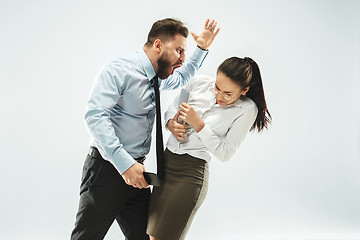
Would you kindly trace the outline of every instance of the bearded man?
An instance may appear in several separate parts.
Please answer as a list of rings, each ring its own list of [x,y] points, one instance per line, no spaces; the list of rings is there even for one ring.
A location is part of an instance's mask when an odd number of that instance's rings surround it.
[[[142,50],[129,56],[116,58],[106,64],[98,76],[91,92],[87,107],[85,118],[87,126],[91,136],[89,153],[86,158],[84,165],[81,185],[79,206],[74,229],[71,236],[71,240],[90,239],[103,239],[115,218],[127,240],[139,240],[150,239],[146,232],[149,201],[151,193],[149,186],[143,175],[145,169],[143,162],[150,149],[151,136],[156,110],[155,98],[156,90],[173,89],[183,87],[200,67],[208,52],[208,48],[212,43],[219,30],[215,31],[216,25],[215,21],[206,20],[203,32],[199,35],[191,33],[198,47],[194,51],[189,61],[185,62],[186,39],[189,33],[183,23],[174,19],[167,18],[154,23],[148,35],[148,39]]]

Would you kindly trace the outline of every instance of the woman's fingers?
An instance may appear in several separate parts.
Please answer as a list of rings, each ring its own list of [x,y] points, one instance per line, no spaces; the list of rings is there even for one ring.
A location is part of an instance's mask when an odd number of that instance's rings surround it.
[[[186,129],[182,128],[184,129],[179,129],[181,128],[175,130],[177,134],[186,134]]]
[[[175,136],[178,140],[183,140],[187,138],[187,135],[179,135]]]
[[[180,110],[181,108],[180,114],[184,113],[182,111],[183,111],[187,111],[187,109],[183,106],[185,105],[179,105]]]
[[[179,106],[183,106],[185,108],[191,108],[191,105],[185,102],[184,102]]]
[[[178,120],[179,114],[180,116],[180,112],[179,109],[175,115],[174,114],[173,120],[177,122]]]

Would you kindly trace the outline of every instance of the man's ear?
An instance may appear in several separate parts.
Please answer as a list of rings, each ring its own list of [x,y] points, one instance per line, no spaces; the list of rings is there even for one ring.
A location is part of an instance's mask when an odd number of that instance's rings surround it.
[[[156,52],[159,54],[161,53],[163,48],[163,44],[161,40],[160,39],[156,39],[154,42],[153,46],[154,46]]]

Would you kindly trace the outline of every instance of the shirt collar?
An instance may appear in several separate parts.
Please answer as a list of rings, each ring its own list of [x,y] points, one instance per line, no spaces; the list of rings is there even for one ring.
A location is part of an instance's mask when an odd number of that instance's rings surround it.
[[[241,108],[243,104],[243,100],[240,98],[238,99],[233,103],[231,105]]]
[[[138,51],[137,50],[137,54],[143,67],[146,74],[150,82],[156,75],[155,70],[150,60],[143,49],[142,49]]]

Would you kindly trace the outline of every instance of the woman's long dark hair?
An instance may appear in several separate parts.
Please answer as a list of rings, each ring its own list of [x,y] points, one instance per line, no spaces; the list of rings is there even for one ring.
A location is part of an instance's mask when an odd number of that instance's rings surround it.
[[[243,89],[249,86],[250,88],[246,94],[246,96],[252,99],[256,104],[258,109],[258,113],[255,121],[250,130],[251,131],[257,128],[258,132],[262,131],[265,126],[266,129],[271,121],[271,116],[267,108],[267,105],[265,99],[262,81],[260,70],[256,62],[252,59],[248,57],[242,58],[232,57],[227,59],[219,66],[217,71],[223,73],[232,80],[236,83]]]

